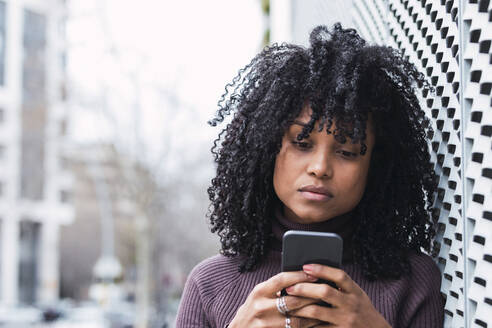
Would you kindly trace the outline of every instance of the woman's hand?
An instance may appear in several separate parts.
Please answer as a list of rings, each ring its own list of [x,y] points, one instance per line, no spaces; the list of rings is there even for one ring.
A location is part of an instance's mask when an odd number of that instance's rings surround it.
[[[315,282],[317,278],[312,277],[301,271],[295,272],[282,272],[263,282],[255,286],[243,305],[239,308],[233,320],[228,327],[232,328],[249,327],[247,328],[260,327],[277,327],[282,328],[286,327],[286,316],[280,313],[277,308],[276,301],[278,293],[283,289],[300,283]],[[317,302],[317,300],[303,297],[291,296],[285,296],[285,301],[286,305],[289,310],[290,324],[291,328],[313,327],[320,323],[318,319],[301,318],[290,315],[290,311],[302,309],[305,306]]]
[[[318,299],[326,302],[332,304],[332,308],[311,304],[291,312],[291,315],[306,318],[317,319],[324,322],[316,327],[344,327],[385,328],[390,326],[384,318],[374,307],[371,301],[365,292],[342,270],[321,265],[310,264],[303,267],[304,272],[311,276],[334,282],[340,288],[338,290],[326,284],[318,284],[307,282],[302,282],[287,288],[287,292],[291,295],[313,299]]]

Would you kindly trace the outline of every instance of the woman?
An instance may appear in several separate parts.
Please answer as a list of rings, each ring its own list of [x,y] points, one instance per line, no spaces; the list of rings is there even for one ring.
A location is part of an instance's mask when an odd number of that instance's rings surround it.
[[[331,31],[322,25],[311,32],[309,49],[288,44],[269,46],[242,69],[220,101],[217,116],[210,123],[215,125],[234,112],[231,123],[221,132],[212,149],[218,171],[208,191],[211,202],[211,229],[221,237],[221,254],[203,261],[191,273],[186,284],[177,319],[178,327],[442,327],[443,302],[440,292],[440,271],[431,258],[421,251],[431,251],[436,217],[432,204],[437,186],[428,149],[427,134],[433,133],[415,94],[415,86],[430,89],[422,74],[396,51],[388,47],[370,46],[355,31],[336,24]],[[329,231],[338,233],[344,240],[343,262],[340,270],[320,265],[305,265],[303,271],[279,273],[282,234],[288,230]],[[319,278],[335,282],[339,289],[313,282]],[[319,299],[331,304],[331,308],[318,305]],[[280,291],[285,288],[289,295],[281,298]]]

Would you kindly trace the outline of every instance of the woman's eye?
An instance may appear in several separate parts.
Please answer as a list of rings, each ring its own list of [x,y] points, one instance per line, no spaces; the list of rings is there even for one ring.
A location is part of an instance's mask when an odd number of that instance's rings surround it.
[[[357,157],[357,154],[355,153],[343,150],[339,150],[338,152],[343,156],[347,158],[353,158]]]
[[[306,142],[292,141],[292,145],[293,144],[297,147],[301,149],[308,149],[312,146],[310,144]]]

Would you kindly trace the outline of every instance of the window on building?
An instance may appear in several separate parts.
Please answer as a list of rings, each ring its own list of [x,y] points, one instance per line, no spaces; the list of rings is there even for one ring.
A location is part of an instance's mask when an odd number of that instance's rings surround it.
[[[60,122],[60,136],[66,136],[67,134],[67,121],[66,119],[62,119]]]
[[[2,244],[3,230],[3,226],[4,218],[2,217],[0,217],[0,278],[3,282],[3,278],[2,273],[3,272],[2,267],[2,258],[3,254],[2,250],[3,242]],[[3,295],[2,289],[2,285],[4,284],[0,284],[0,295]]]
[[[3,272],[2,267],[2,258],[3,254],[2,250],[3,242],[2,244],[3,230],[3,226],[4,218],[2,217],[0,217],[0,278],[3,282],[3,277],[1,273]],[[2,290],[2,285],[4,284],[0,284],[0,295],[3,295]]]
[[[19,255],[19,302],[27,304],[33,304],[36,300],[36,292],[38,285],[38,268],[40,232],[40,224],[29,220],[23,220],[20,222]]]
[[[67,170],[68,168],[68,163],[69,163],[68,159],[64,156],[59,156],[59,168],[62,170]]]
[[[45,169],[45,134],[47,119],[46,76],[46,16],[26,9],[24,13],[23,35],[22,88],[22,131],[21,136],[22,140],[21,155],[21,180],[20,193],[21,197],[31,200],[42,200],[44,195]]]
[[[60,191],[60,202],[63,203],[69,203],[70,201],[70,192],[65,190],[61,190],[63,191]]]
[[[6,6],[5,1],[0,1],[0,84],[1,86],[5,85],[5,66],[6,40]]]
[[[68,96],[67,95],[67,87],[66,82],[64,79],[60,84],[59,88],[60,94],[60,100],[63,101],[67,101]]]

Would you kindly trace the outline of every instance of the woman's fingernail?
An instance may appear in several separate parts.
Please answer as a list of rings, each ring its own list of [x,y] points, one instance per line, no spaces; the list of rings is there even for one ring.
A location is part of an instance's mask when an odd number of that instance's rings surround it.
[[[313,272],[314,268],[314,266],[310,264],[305,265],[303,267],[303,271],[308,272],[306,273]]]
[[[307,275],[307,279],[311,281],[315,281],[319,279],[318,278],[310,275]]]
[[[286,291],[289,293],[293,291],[293,287],[292,286],[287,288],[286,287]]]

